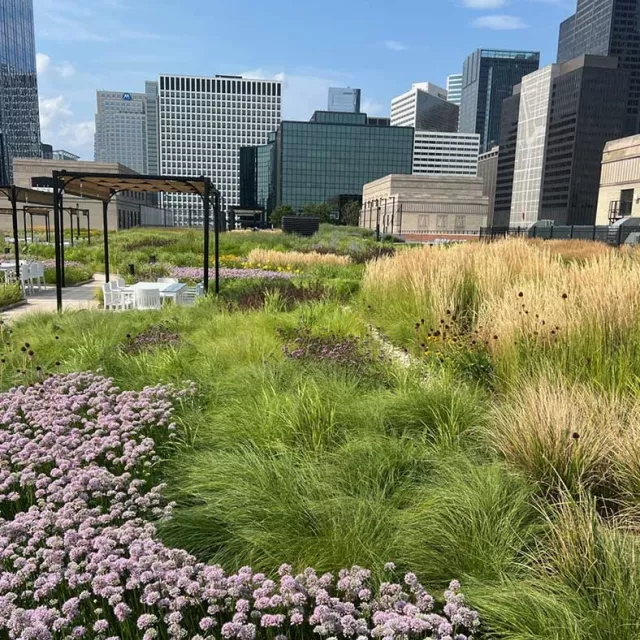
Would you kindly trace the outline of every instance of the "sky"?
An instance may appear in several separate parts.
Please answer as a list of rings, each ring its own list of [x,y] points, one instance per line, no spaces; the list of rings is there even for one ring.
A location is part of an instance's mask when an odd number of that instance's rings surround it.
[[[391,98],[408,90],[414,82],[433,82],[444,87],[447,75],[461,72],[464,58],[476,48],[536,50],[542,52],[542,66],[555,61],[559,23],[575,11],[575,0],[249,0],[34,0],[42,141],[78,154],[85,159],[93,159],[94,116],[97,90],[144,92],[144,81],[157,79],[160,73],[210,76],[221,74],[283,79],[283,119],[308,120],[315,109],[326,109],[328,86],[345,86],[362,88],[362,110],[371,115],[389,115]]]

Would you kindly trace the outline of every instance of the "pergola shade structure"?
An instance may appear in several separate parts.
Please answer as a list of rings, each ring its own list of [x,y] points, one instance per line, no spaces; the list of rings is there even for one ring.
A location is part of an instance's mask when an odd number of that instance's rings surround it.
[[[102,201],[103,205],[103,223],[105,274],[105,281],[109,282],[108,204],[113,197],[123,192],[197,194],[202,198],[204,209],[204,289],[207,294],[209,287],[209,251],[210,229],[210,210],[212,198],[214,206],[215,260],[215,291],[219,294],[219,241],[220,219],[220,194],[213,186],[210,179],[203,176],[198,178],[158,176],[149,176],[134,174],[112,174],[81,172],[53,171],[54,238],[56,251],[56,271],[57,303],[58,311],[62,310],[62,288],[64,284],[64,243],[59,241],[63,218],[63,195],[67,194]]]
[[[19,244],[18,221],[18,203],[26,205],[31,205],[50,208],[54,206],[54,198],[52,194],[47,192],[11,185],[12,186],[0,186],[0,194],[5,195],[11,204],[11,212],[13,225],[14,254],[16,269],[16,276],[19,277],[20,273],[20,255]]]

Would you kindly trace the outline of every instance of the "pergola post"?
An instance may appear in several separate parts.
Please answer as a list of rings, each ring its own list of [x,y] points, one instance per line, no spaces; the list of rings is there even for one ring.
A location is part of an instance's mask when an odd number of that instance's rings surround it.
[[[109,252],[108,229],[108,211],[109,201],[104,199],[103,203],[103,230],[104,248],[105,270],[105,282],[108,283],[110,282],[109,262]]]
[[[203,197],[204,213],[204,287],[205,295],[208,295],[209,285],[209,261],[210,251],[209,247],[210,241],[210,182],[208,178],[204,178],[204,193]]]
[[[90,216],[90,211],[86,210],[84,214],[87,218],[87,241],[89,247],[91,244],[91,237]]]
[[[70,223],[70,231],[71,245],[73,248],[74,244],[74,230],[73,217],[73,213],[71,209],[69,209]]]
[[[60,225],[60,235],[61,277],[61,283],[63,288],[66,288],[65,269],[65,249],[64,242],[65,244],[64,233],[64,190],[63,188],[59,190],[59,204],[58,213]]]
[[[25,206],[23,206],[23,228],[25,245],[29,244],[28,243],[27,228],[27,219],[26,217],[27,215]]]
[[[17,200],[18,196],[16,187],[13,185],[11,191],[12,217],[13,232],[16,274],[18,281],[20,277],[20,267],[19,244],[18,219],[17,208]]]
[[[53,171],[53,187],[54,209],[54,239],[56,263],[56,291],[57,311],[62,312],[62,285],[61,262],[60,239],[59,218],[60,198],[60,188],[58,178],[58,171]]]
[[[215,291],[217,296],[220,291],[220,271],[219,267],[220,257],[220,240],[219,236],[220,230],[220,192],[216,188],[215,195]]]

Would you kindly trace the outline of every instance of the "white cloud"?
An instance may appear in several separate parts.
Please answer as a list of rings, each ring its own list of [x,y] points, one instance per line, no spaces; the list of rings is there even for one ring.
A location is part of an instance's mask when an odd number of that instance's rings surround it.
[[[42,53],[36,53],[37,74],[41,76],[50,73],[56,74],[62,78],[70,78],[76,74],[76,69],[70,62],[66,61],[58,65],[54,65],[49,55]]]
[[[390,50],[397,52],[405,51],[408,48],[403,43],[395,40],[387,40],[383,43],[386,48]]]
[[[362,101],[361,108],[361,112],[365,113],[370,116],[379,116],[384,117],[388,116],[388,108],[376,101],[371,99],[366,99]]]
[[[517,16],[507,15],[491,15],[479,17],[473,21],[473,27],[482,28],[500,31],[505,30],[515,30],[528,28],[528,24],[521,18]]]
[[[40,75],[46,73],[50,65],[51,61],[50,57],[46,54],[38,53],[36,55],[36,63],[37,73]]]
[[[40,118],[42,133],[42,141],[51,144],[56,148],[63,148],[76,153],[85,158],[93,158],[93,145],[95,129],[95,123],[91,121],[82,121],[78,122],[74,120],[74,114],[69,103],[63,96],[59,96],[40,99]]]
[[[464,6],[474,9],[494,9],[499,8],[507,4],[507,0],[463,0]]]

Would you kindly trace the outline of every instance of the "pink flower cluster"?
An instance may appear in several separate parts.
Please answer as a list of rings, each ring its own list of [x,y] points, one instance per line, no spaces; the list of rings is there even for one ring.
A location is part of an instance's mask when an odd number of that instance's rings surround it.
[[[437,638],[441,640],[468,640],[479,627],[478,614],[466,606],[458,582],[451,583],[442,614],[435,613],[435,603],[413,574],[407,574],[403,583],[384,583],[374,593],[369,571],[358,567],[341,571],[337,580],[330,574],[319,576],[310,568],[295,576],[291,567],[283,564],[275,581],[246,567],[228,576],[221,567],[202,564],[185,551],[168,548],[158,538],[154,520],[170,517],[172,507],[162,500],[162,485],[154,484],[162,446],[176,436],[172,417],[174,404],[195,390],[160,386],[136,392],[121,392],[110,380],[88,373],[51,377],[34,387],[20,387],[0,396],[0,637],[25,640],[142,638],[252,640],[257,637],[273,638],[304,637],[365,639],[370,638]]]
[[[266,279],[270,280],[279,279],[290,279],[296,277],[296,274],[288,272],[282,272],[257,269],[220,268],[220,277],[223,279]],[[171,267],[171,277],[177,278],[182,280],[201,281],[203,278],[203,269],[195,267]],[[210,268],[209,275],[210,279],[215,278],[215,271]]]

